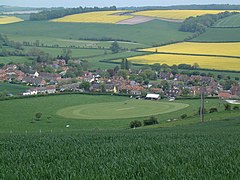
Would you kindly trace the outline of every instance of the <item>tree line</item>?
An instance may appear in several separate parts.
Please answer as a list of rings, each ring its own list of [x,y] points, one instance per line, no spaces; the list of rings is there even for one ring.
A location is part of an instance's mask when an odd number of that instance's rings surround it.
[[[225,18],[232,15],[238,14],[238,12],[230,12],[226,11],[218,14],[207,14],[199,16],[194,17],[190,17],[184,20],[184,21],[180,27],[179,29],[180,31],[189,32],[198,33],[200,34],[205,32],[207,28],[211,27],[212,26],[219,20],[223,18]]]
[[[101,8],[97,7],[90,8],[92,7],[87,7],[67,8],[59,9],[49,10],[45,10],[38,13],[34,13],[30,14],[30,20],[33,21],[44,20],[48,20],[52,19],[59,18],[69,15],[83,13],[89,12],[104,11],[114,11],[118,9],[114,6],[110,6],[112,7],[105,7]]]
[[[238,10],[240,9],[240,5],[221,4],[214,4],[200,5],[195,4],[191,5],[182,5],[164,6],[153,6],[135,7],[125,7],[120,9],[129,10],[134,10],[138,11],[143,10]]]

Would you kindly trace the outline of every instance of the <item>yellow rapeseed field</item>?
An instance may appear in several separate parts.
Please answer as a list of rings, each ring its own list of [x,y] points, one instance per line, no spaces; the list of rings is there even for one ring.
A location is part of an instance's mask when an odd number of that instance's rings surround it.
[[[177,64],[175,65],[182,64],[188,64],[193,65],[194,63],[198,63],[201,69],[202,68],[212,69],[221,70],[235,70],[239,71],[240,69],[240,59],[236,58],[227,58],[219,57],[199,56],[181,55],[161,54],[151,54],[153,55],[148,55],[138,56],[130,58],[128,59],[134,63],[145,64],[152,64],[156,63],[172,65]]]
[[[51,21],[56,22],[67,22],[84,23],[117,23],[117,22],[131,18],[133,17],[131,16],[124,15],[120,15],[117,13],[121,13],[126,11],[100,11],[102,12],[98,12],[82,13],[73,15],[65,16],[65,17],[53,20]]]
[[[160,52],[175,53],[194,54],[213,55],[233,56],[239,56],[240,58],[240,43],[196,43],[188,42],[184,42],[182,43],[177,43],[175,44],[158,47],[144,49],[141,51],[156,52]]]
[[[147,11],[142,11],[134,13],[136,15],[146,16],[162,18],[169,19],[183,20],[191,16],[197,16],[207,14],[218,14],[218,13],[226,11],[227,10],[149,10]]]
[[[24,21],[22,19],[12,16],[0,16],[0,24],[7,24],[19,22]]]

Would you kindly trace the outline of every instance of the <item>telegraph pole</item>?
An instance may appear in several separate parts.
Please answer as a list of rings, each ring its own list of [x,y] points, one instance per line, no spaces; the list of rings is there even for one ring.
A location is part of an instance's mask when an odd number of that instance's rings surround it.
[[[200,118],[201,122],[204,122],[204,112],[205,114],[204,109],[204,91],[202,86],[201,89],[201,98],[200,111]]]

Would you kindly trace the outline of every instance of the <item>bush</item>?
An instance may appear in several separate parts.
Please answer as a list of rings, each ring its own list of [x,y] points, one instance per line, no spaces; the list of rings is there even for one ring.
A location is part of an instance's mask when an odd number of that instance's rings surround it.
[[[43,113],[39,112],[35,114],[36,120],[40,120],[41,116],[42,118],[42,114]]]
[[[141,121],[135,120],[136,121],[131,121],[130,124],[130,128],[135,128],[143,126],[142,125]]]
[[[240,109],[239,106],[235,106],[234,105],[233,110],[239,110]]]
[[[182,114],[181,117],[181,119],[183,119],[187,118],[187,114]]]
[[[157,124],[158,124],[158,122],[156,118],[152,116],[153,117],[148,118],[150,119],[144,120],[143,124],[144,122],[144,126],[152,125]]]
[[[225,108],[226,111],[230,111],[231,109],[231,105],[229,104],[224,104]]]
[[[217,111],[219,110],[215,107],[212,107],[211,109],[210,107],[209,113],[219,112]]]

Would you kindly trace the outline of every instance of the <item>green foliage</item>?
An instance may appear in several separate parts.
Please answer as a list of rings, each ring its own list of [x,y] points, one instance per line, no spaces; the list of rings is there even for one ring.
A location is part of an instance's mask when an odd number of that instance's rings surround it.
[[[239,106],[235,106],[234,105],[233,110],[239,110],[240,108]]]
[[[186,119],[187,118],[187,114],[182,114],[181,117],[181,119]]]
[[[90,82],[86,81],[84,81],[80,84],[79,88],[82,89],[86,90],[84,91],[89,91],[89,90],[91,86]]]
[[[131,121],[130,124],[130,128],[135,128],[143,126],[142,125],[141,121],[135,120],[133,121]]]
[[[42,113],[40,112],[36,113],[35,116],[36,120],[40,120],[41,116],[42,118]]]
[[[209,113],[213,113],[218,112],[218,109],[215,107],[213,107],[209,109]]]
[[[224,106],[226,111],[230,111],[231,109],[231,105],[228,103],[224,104]]]
[[[100,8],[96,7],[92,8],[88,7],[67,8],[61,8],[50,10],[41,11],[38,13],[32,13],[30,16],[30,20],[35,21],[44,20],[48,20],[63,17],[69,15],[81,13],[91,12],[98,11],[113,11],[117,9],[115,8],[117,7],[113,6],[108,8],[109,7]]]
[[[121,49],[117,41],[114,41],[111,45],[110,50],[111,48],[112,53],[118,53],[120,50]]]
[[[149,119],[143,121],[144,126],[154,125],[160,123],[158,122],[156,117],[151,116]]]
[[[187,32],[200,33],[200,34],[205,32],[206,30],[206,28],[213,26],[215,22],[216,22],[220,19],[231,16],[237,14],[236,12],[231,12],[225,11],[227,12],[222,12],[218,14],[208,14],[195,17],[190,17],[185,20],[179,29],[181,31]]]

